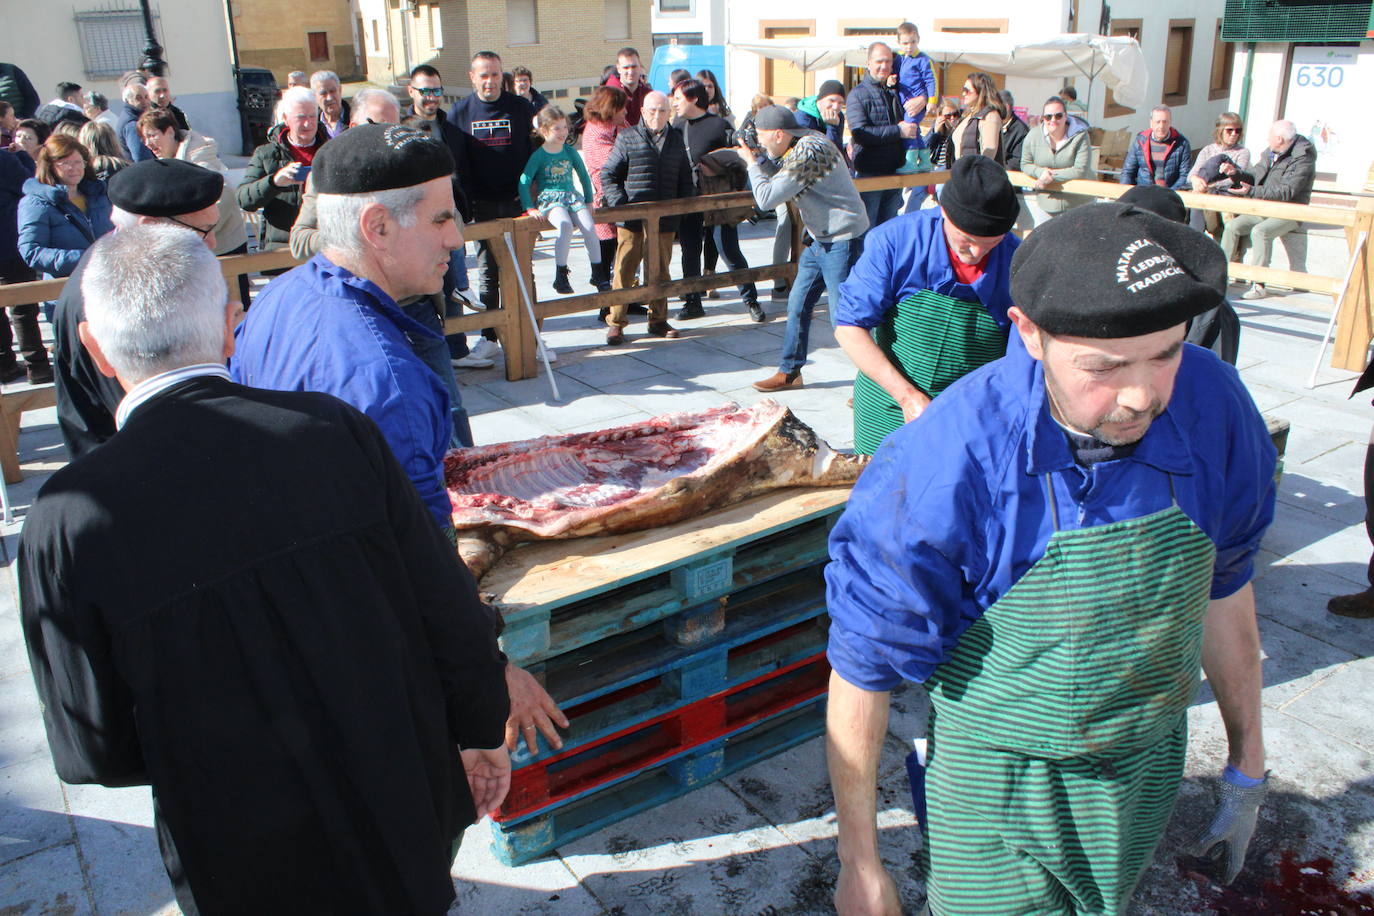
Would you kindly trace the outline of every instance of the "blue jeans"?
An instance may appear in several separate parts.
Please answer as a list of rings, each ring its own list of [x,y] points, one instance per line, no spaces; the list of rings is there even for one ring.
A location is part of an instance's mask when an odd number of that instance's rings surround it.
[[[456,317],[461,314],[461,309],[449,299],[454,290],[464,290],[469,288],[467,273],[467,265],[464,245],[453,251],[450,257],[449,267],[444,280],[443,291],[445,302],[445,317]],[[464,334],[460,332],[445,336],[451,359],[459,359],[469,355],[469,350]]]
[[[858,240],[830,242],[814,241],[803,250],[798,262],[798,270],[789,294],[787,323],[785,331],[780,371],[786,374],[798,373],[806,361],[813,312],[823,288],[828,294],[832,318],[838,302],[840,286],[846,279],[857,256]]]
[[[461,395],[450,360],[448,344],[442,339],[407,335],[407,339],[415,355],[436,373],[446,384],[449,391],[453,430],[451,441],[454,446],[469,447],[474,444],[467,414],[461,403]],[[435,309],[432,297],[427,296],[401,308],[404,313],[425,327],[442,334],[442,322]]]
[[[902,188],[897,188],[860,192],[860,197],[863,203],[868,217],[870,230],[897,216],[902,203]],[[862,178],[878,176],[860,173],[855,177]],[[858,240],[860,252],[862,252],[862,238]]]

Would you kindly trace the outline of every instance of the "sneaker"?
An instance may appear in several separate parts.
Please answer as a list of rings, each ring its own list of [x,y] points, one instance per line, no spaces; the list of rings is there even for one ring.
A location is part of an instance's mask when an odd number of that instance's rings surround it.
[[[1374,587],[1360,593],[1334,597],[1329,600],[1327,607],[1330,613],[1345,617],[1361,619],[1369,619],[1374,618]]]
[[[757,301],[749,302],[749,312],[752,320],[756,322],[765,322],[767,317],[762,307]]]
[[[1265,298],[1267,294],[1266,290],[1263,284],[1253,284],[1246,292],[1242,294],[1241,298],[1245,300],[1256,300]]]
[[[54,382],[54,375],[52,367],[49,363],[45,362],[40,364],[31,364],[26,367],[26,371],[27,379],[30,384],[45,384]]]
[[[780,287],[774,287],[771,293],[771,299],[774,301],[788,301],[790,294],[790,288],[785,286]]]
[[[451,364],[454,368],[471,369],[477,369],[490,368],[494,366],[494,360],[482,358],[471,352],[464,357],[451,359]]]
[[[27,372],[26,367],[16,361],[16,362],[4,364],[3,368],[0,368],[0,383],[10,383],[26,377]]]
[[[449,297],[451,301],[460,306],[472,310],[483,310],[483,305],[475,289],[470,288],[459,290],[454,290]]]
[[[501,348],[499,344],[482,336],[471,348],[470,355],[482,359],[494,361],[497,356],[501,354]]]
[[[549,345],[541,338],[541,342],[543,345],[543,349],[550,364],[557,362],[557,351]]]
[[[755,389],[762,392],[773,392],[782,390],[797,389],[804,387],[800,371],[791,374],[779,371],[768,378],[752,384]]]
[[[705,317],[705,312],[700,302],[688,302],[677,314],[677,320],[689,320]]]

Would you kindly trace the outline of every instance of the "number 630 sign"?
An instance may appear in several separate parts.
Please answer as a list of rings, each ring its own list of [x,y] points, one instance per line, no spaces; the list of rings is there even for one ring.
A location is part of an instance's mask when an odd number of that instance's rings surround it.
[[[1345,68],[1338,65],[1313,65],[1301,65],[1296,68],[1295,79],[1296,85],[1301,87],[1324,88],[1339,88],[1345,81]]]

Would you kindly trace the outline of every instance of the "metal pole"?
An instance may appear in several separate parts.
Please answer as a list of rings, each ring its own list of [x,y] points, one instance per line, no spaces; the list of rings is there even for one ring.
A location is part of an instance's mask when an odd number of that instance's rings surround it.
[[[162,57],[164,50],[157,42],[149,0],[140,0],[147,44],[145,48],[145,56],[140,68],[153,76],[161,77],[165,75],[166,64]]]

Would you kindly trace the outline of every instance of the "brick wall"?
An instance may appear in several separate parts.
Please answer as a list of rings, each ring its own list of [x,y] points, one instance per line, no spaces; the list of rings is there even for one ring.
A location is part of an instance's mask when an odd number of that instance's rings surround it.
[[[275,0],[232,0],[233,19],[241,61],[244,65],[269,67],[283,87],[290,71],[299,69],[309,73],[321,69],[333,70],[346,79],[357,74],[360,68],[353,45],[352,25],[348,0],[292,0],[288,4]],[[311,61],[309,51],[307,33],[326,32],[329,55],[328,59]]]
[[[606,0],[538,0],[538,44],[508,45],[507,0],[443,0],[440,6],[445,44],[435,65],[444,74],[446,87],[457,96],[471,92],[467,74],[472,54],[486,49],[500,54],[506,71],[520,64],[533,71],[535,87],[547,93],[551,89],[570,89],[568,98],[586,94],[579,90],[598,85],[603,67],[615,63],[615,51],[627,45],[639,48],[646,67],[652,55],[649,4],[643,0],[630,1],[630,37],[606,38]]]

